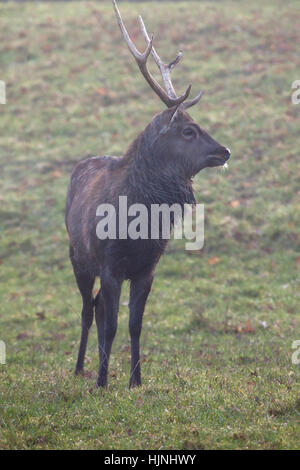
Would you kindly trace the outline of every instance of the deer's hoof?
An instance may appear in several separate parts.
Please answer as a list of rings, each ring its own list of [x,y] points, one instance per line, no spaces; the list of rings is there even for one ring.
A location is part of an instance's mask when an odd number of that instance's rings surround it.
[[[132,378],[129,383],[129,388],[132,389],[130,388],[140,387],[141,385],[141,381],[140,379],[136,379]]]

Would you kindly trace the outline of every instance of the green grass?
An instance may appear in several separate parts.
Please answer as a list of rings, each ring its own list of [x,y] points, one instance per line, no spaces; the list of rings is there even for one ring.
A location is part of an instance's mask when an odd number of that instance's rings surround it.
[[[233,152],[228,172],[207,168],[195,180],[197,200],[205,203],[205,248],[193,254],[184,250],[184,241],[172,241],[157,269],[155,281],[146,309],[142,337],[142,389],[127,390],[129,376],[128,285],[123,290],[119,318],[119,328],[112,351],[108,390],[95,390],[98,361],[95,327],[91,332],[86,361],[87,377],[73,377],[79,339],[81,302],[68,258],[68,244],[63,217],[66,189],[73,164],[87,154],[121,154],[136,135],[163,106],[146,85],[120,36],[110,2],[0,4],[0,79],[7,83],[7,105],[0,105],[1,138],[0,143],[0,339],[7,343],[7,365],[0,365],[0,449],[73,448],[88,449],[296,449],[299,445],[300,416],[299,365],[292,364],[292,342],[300,338],[299,298],[300,234],[299,120],[300,106],[291,105],[291,83],[300,77],[299,35],[300,10],[298,1],[252,1],[232,2],[121,3],[120,10],[133,37],[141,48],[136,15],[142,13],[149,30],[156,32],[155,43],[165,60],[171,60],[182,47],[185,58],[173,73],[177,90],[182,92],[191,81],[194,95],[202,88],[206,92],[200,104],[190,112],[196,121]]]

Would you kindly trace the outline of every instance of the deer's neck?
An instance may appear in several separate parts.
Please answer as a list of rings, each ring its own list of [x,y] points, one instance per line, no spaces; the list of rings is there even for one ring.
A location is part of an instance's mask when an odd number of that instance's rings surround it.
[[[192,184],[191,180],[177,173],[176,169],[168,168],[161,168],[157,162],[154,155],[141,146],[139,140],[132,145],[132,153],[124,156],[128,159],[127,174],[127,179],[126,184],[128,188],[128,195],[132,202],[142,203],[148,206],[151,204],[161,204],[165,203],[169,205],[176,203],[182,206],[186,203],[191,204],[195,204],[195,200],[192,188]]]

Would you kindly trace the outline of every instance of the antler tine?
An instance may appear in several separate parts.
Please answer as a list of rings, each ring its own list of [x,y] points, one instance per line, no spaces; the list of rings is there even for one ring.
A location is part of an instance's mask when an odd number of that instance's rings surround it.
[[[186,100],[190,92],[191,86],[188,87],[184,95],[177,97],[173,88],[173,95],[165,92],[159,84],[152,76],[149,71],[147,67],[147,60],[150,54],[153,50],[152,41],[153,43],[153,35],[150,39],[147,33],[147,47],[144,53],[139,52],[132,41],[124,25],[118,8],[116,2],[116,0],[112,0],[113,5],[116,15],[118,23],[124,39],[130,51],[134,57],[137,63],[142,74],[150,86],[160,98],[164,102],[168,108],[179,105],[185,100]]]
[[[165,86],[167,92],[169,96],[173,98],[177,98],[177,96],[171,81],[170,74],[171,69],[178,63],[183,53],[179,53],[175,60],[168,65],[164,64],[153,46],[151,51],[153,58],[159,69],[161,73]],[[144,22],[141,16],[139,16],[140,26],[141,26],[141,30],[148,44],[149,44],[150,40],[149,36],[146,29]]]
[[[125,27],[115,0],[112,1],[114,7],[117,18],[118,24],[122,33],[124,39],[130,51],[136,60],[139,60],[147,58],[151,50],[152,46],[152,37],[151,40],[149,39],[148,47],[144,53],[140,53],[135,46],[130,37]]]
[[[201,98],[203,94],[203,91],[199,91],[201,92],[193,99],[188,101],[184,101],[186,102],[182,103],[182,107],[183,109],[187,109],[193,106],[198,103]]]
[[[164,64],[157,53],[153,46],[151,52],[155,62],[160,70],[168,95],[172,97],[176,97],[175,91],[171,81],[170,73],[173,67],[178,64],[182,57],[182,51],[180,51],[176,58],[168,64]],[[192,106],[196,104],[200,99],[203,93],[201,90],[200,92],[194,99],[187,101],[182,102],[181,106],[183,109],[187,109]],[[146,29],[145,25],[141,16],[139,16],[140,23],[142,32],[148,44],[150,43],[150,39]],[[188,88],[191,89],[191,84]]]
[[[182,51],[179,51],[179,53],[175,59],[168,64],[168,66],[169,70],[173,70],[171,69],[181,60],[183,53]]]

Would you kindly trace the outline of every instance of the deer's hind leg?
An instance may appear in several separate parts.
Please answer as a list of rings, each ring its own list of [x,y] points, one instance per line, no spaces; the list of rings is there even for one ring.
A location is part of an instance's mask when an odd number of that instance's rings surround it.
[[[88,272],[83,270],[76,262],[72,254],[72,249],[70,249],[70,257],[73,267],[74,273],[79,290],[81,294],[82,300],[81,327],[81,337],[80,344],[76,366],[75,371],[76,375],[83,372],[84,362],[88,338],[89,330],[92,324],[94,315],[94,301],[92,293],[95,280],[95,278],[92,274]]]

